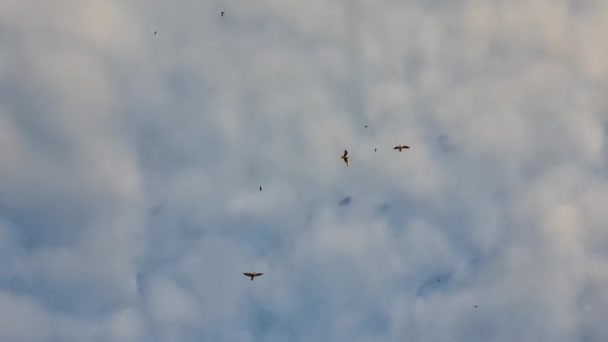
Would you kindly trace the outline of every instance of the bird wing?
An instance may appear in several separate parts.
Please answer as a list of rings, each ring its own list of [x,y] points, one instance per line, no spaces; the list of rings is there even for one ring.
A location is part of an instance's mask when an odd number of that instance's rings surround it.
[[[404,145],[403,144],[402,148],[408,149],[411,147]]]
[[[344,152],[344,156],[343,154],[344,157],[348,155],[348,153],[346,149]]]
[[[245,275],[249,277],[251,277],[255,275],[251,273],[250,273],[242,273]]]
[[[263,275],[263,273],[255,273],[254,276],[259,276]]]
[[[400,148],[400,146],[396,146],[395,145],[394,150],[396,150]]]

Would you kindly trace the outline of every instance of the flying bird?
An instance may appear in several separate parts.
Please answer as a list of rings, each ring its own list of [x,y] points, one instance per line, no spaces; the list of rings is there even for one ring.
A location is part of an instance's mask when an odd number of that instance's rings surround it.
[[[377,149],[377,148],[375,148],[374,150],[376,153]]]
[[[259,189],[260,193],[262,191],[262,187],[260,185]]]
[[[476,305],[473,307],[477,308],[479,306]]]
[[[246,276],[252,278],[249,280],[253,281],[255,277],[257,277],[263,275],[263,273],[257,273],[253,272],[255,273],[242,273]]]
[[[158,34],[157,33],[157,31],[154,31],[154,35]]]
[[[225,12],[225,11],[222,10],[221,13],[221,17],[223,17]]]
[[[408,149],[411,147],[404,145],[398,145],[394,147],[394,150],[399,150],[399,152],[402,152],[403,149]]]
[[[349,167],[349,159],[347,150],[345,150],[343,156],[340,158],[343,159],[345,161],[346,165],[346,167]]]
[[[367,125],[363,126],[366,128],[369,126]]]

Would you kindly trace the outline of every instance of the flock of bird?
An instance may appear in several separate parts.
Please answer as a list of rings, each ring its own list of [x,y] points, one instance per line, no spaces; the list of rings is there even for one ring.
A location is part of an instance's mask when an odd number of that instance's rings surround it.
[[[349,167],[350,163],[349,160],[348,151],[346,150],[344,150],[344,154],[342,155],[341,159],[343,159],[346,165],[346,167]],[[406,145],[398,145],[393,148],[395,150],[399,150],[399,152],[402,152],[403,149],[409,149],[410,147]],[[377,150],[377,148],[375,148],[374,151],[375,153]],[[366,125],[365,127],[367,127]]]
[[[350,164],[349,160],[348,151],[344,149],[344,153],[341,158],[342,159],[343,159],[346,165],[347,168]],[[250,279],[252,282],[256,276],[257,277],[263,275],[263,273],[258,273],[254,272],[252,273],[242,273],[246,276],[251,278]],[[393,148],[393,149],[398,151],[401,152],[405,149],[409,149],[410,147],[406,145],[398,145]],[[262,187],[260,185],[259,189],[260,193],[262,191]],[[377,148],[375,148],[375,153],[377,150]]]
[[[242,274],[248,277],[252,282],[257,277],[261,276],[265,273],[253,272],[245,272]],[[347,149],[346,151],[345,149],[343,155],[340,157],[345,163],[348,168],[350,165],[349,157]],[[410,147],[406,145],[398,145],[393,148],[393,150],[397,150],[401,152],[405,149],[410,149]],[[224,17],[225,11],[222,10],[220,13],[221,17]],[[262,189],[262,186],[259,186],[259,190],[261,193]],[[154,31],[154,35],[157,35],[157,31]],[[374,152],[377,152],[377,148],[374,148]],[[478,307],[478,305],[474,305],[474,309]],[[368,128],[368,124],[363,127]],[[440,282],[440,278],[436,281]]]
[[[262,273],[253,272],[253,273],[246,272],[242,274],[248,277],[249,277],[251,281],[253,281],[255,277],[258,277],[264,274]],[[349,156],[347,150],[344,150],[344,154],[340,157],[345,161],[346,167],[350,166]],[[406,145],[398,145],[393,148],[393,150],[397,150],[401,152],[405,149],[409,149],[410,147]],[[224,17],[225,11],[221,10],[220,15],[222,17]],[[261,193],[262,189],[262,186],[259,186],[259,190]],[[157,35],[157,31],[154,31],[154,35]],[[375,147],[374,152],[378,151]],[[365,125],[364,127],[366,128],[369,126]]]

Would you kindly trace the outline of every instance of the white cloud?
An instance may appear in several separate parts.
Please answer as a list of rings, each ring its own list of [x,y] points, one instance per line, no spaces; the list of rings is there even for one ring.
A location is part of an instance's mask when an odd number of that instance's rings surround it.
[[[9,340],[38,340],[179,341],[336,340],[568,341],[605,340],[607,269],[606,200],[606,83],[608,56],[605,40],[608,6],[604,1],[337,1],[179,2],[140,1],[87,4],[66,0],[49,3],[33,0],[0,2],[3,43],[0,47],[0,312],[0,337]],[[351,167],[346,168],[339,157],[345,148],[351,155]],[[253,283],[241,274],[248,271],[265,272]],[[413,146],[402,153],[391,150],[397,143]],[[347,207],[338,204],[347,195],[353,199]]]

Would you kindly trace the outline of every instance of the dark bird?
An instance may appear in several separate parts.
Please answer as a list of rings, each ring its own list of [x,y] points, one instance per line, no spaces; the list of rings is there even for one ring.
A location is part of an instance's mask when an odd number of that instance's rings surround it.
[[[253,281],[255,277],[257,277],[263,275],[263,273],[257,273],[253,272],[255,273],[242,273],[246,276],[252,278],[249,280]]]
[[[367,128],[369,126],[366,125],[363,127]]]
[[[377,149],[376,147],[374,151],[375,151],[376,153]]]
[[[437,282],[440,282],[440,279],[438,279]]]
[[[157,33],[157,31],[154,31],[154,35],[158,34]]]
[[[262,191],[262,187],[260,185],[259,189],[260,193]]]
[[[221,11],[221,17],[223,17],[225,12],[226,11]]]
[[[411,147],[404,145],[397,145],[399,146],[395,146],[394,149],[395,150],[399,150],[399,152],[402,152],[403,149],[408,149]]]
[[[473,307],[477,308],[479,306],[476,305]]]
[[[345,150],[343,156],[341,158],[345,161],[346,165],[346,167],[349,167],[349,159],[347,150]]]

